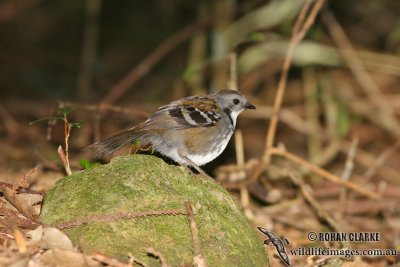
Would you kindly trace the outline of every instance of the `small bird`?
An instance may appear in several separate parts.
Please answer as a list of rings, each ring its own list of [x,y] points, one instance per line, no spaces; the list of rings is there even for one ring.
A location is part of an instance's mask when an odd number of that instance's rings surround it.
[[[238,92],[233,90],[223,90],[217,93],[203,96],[192,96],[180,99],[169,104],[161,107],[144,122],[138,125],[114,135],[104,140],[95,143],[90,146],[95,152],[98,157],[113,154],[126,145],[134,143],[147,144],[151,145],[152,149],[182,165],[191,166],[200,171],[197,167],[205,164],[213,160],[221,154],[226,147],[235,129],[237,117],[241,112],[247,109],[255,109],[254,105],[250,104],[246,98]]]

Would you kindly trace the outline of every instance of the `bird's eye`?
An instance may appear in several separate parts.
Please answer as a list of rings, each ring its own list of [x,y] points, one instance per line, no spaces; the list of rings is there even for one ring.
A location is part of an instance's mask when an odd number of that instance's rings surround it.
[[[240,103],[240,100],[236,98],[236,99],[233,100],[233,102],[236,106],[237,105]]]

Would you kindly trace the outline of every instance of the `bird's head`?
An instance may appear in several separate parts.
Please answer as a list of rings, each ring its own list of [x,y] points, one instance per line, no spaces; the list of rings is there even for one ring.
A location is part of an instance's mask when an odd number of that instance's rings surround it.
[[[249,102],[243,95],[236,91],[232,90],[223,90],[215,94],[215,98],[220,108],[225,111],[227,108],[235,118],[243,111],[249,109],[256,109],[256,107],[250,103]]]

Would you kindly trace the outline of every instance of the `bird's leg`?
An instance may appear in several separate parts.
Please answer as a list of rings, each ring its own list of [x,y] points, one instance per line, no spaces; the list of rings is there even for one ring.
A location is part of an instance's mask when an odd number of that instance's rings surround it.
[[[206,173],[190,159],[186,156],[182,149],[178,149],[178,155],[183,159],[192,167],[200,174],[203,175],[208,178],[215,182],[215,180]]]
[[[129,154],[136,154],[139,150],[141,148],[139,148],[134,144],[132,144],[129,149],[128,155]]]

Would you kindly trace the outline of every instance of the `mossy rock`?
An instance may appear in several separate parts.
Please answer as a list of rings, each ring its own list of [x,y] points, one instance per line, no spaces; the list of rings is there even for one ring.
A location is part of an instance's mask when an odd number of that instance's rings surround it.
[[[46,194],[40,218],[45,225],[72,221],[91,215],[156,211],[179,209],[184,210],[184,202],[189,200],[194,210],[194,218],[198,226],[202,253],[209,266],[268,266],[268,258],[261,241],[240,210],[231,195],[218,184],[205,178],[192,176],[184,168],[166,164],[163,160],[153,156],[137,155],[128,155],[115,158],[108,164],[91,169],[78,172],[61,180]],[[159,261],[147,255],[145,251],[151,247],[161,252],[171,266],[191,266],[193,261],[193,243],[187,215],[174,215],[147,216],[128,220],[121,220],[110,222],[93,222],[63,230],[71,239],[78,246],[86,253],[99,252],[126,260],[129,253],[150,266],[160,266]]]

